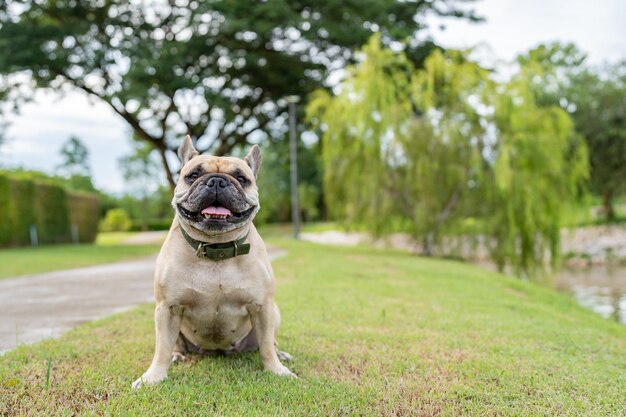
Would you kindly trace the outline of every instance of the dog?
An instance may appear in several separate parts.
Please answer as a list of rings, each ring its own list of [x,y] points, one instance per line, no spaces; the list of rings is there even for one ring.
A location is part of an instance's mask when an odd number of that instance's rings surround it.
[[[233,353],[259,351],[264,369],[280,376],[296,377],[282,362],[292,359],[288,353],[278,351],[276,339],[281,317],[274,299],[274,278],[265,245],[252,222],[260,207],[256,179],[261,163],[261,149],[255,144],[245,158],[200,155],[194,147],[191,138],[187,135],[178,151],[182,166],[172,202],[175,212],[174,220],[157,259],[154,286],[156,303],[155,314],[156,345],[153,360],[146,372],[131,385],[135,390],[144,385],[154,385],[166,379],[171,362],[185,359],[187,354]]]

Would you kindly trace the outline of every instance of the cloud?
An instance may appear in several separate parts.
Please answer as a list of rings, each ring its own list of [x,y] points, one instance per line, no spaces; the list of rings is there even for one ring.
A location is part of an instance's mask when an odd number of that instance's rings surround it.
[[[524,1],[508,0],[485,0],[474,4],[478,14],[486,18],[486,22],[481,24],[449,19],[443,20],[434,18],[429,20],[433,37],[445,46],[456,48],[466,48],[481,44],[488,44],[498,58],[510,61],[517,55],[540,43],[551,41],[573,42],[589,54],[590,62],[597,64],[626,58],[626,3],[622,0],[604,0],[600,2],[592,2],[585,0],[528,0]],[[446,30],[436,29],[439,24],[445,24]]]

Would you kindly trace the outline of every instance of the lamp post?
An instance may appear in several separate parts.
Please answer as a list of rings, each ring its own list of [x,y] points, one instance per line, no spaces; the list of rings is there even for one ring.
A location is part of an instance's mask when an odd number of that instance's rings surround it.
[[[285,97],[285,98],[288,103],[289,109],[289,136],[290,158],[290,173],[291,195],[292,220],[294,231],[294,238],[299,240],[300,234],[300,213],[298,193],[297,154],[296,129],[296,105],[300,99],[298,96],[293,95]]]

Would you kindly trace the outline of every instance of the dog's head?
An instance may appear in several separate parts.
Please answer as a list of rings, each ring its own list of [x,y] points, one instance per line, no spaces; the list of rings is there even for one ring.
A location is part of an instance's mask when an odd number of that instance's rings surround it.
[[[260,148],[255,144],[244,159],[233,157],[222,157],[199,155],[188,135],[181,145],[178,153],[182,163],[182,167],[175,191],[172,203],[181,221],[208,235],[218,235],[247,226],[254,218],[260,208],[256,177],[261,161]]]

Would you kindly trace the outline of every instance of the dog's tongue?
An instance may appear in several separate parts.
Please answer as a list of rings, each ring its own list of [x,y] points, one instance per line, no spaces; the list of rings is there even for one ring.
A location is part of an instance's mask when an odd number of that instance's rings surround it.
[[[201,214],[216,215],[227,215],[227,216],[231,215],[231,211],[228,209],[224,207],[220,206],[210,206],[202,210]]]

